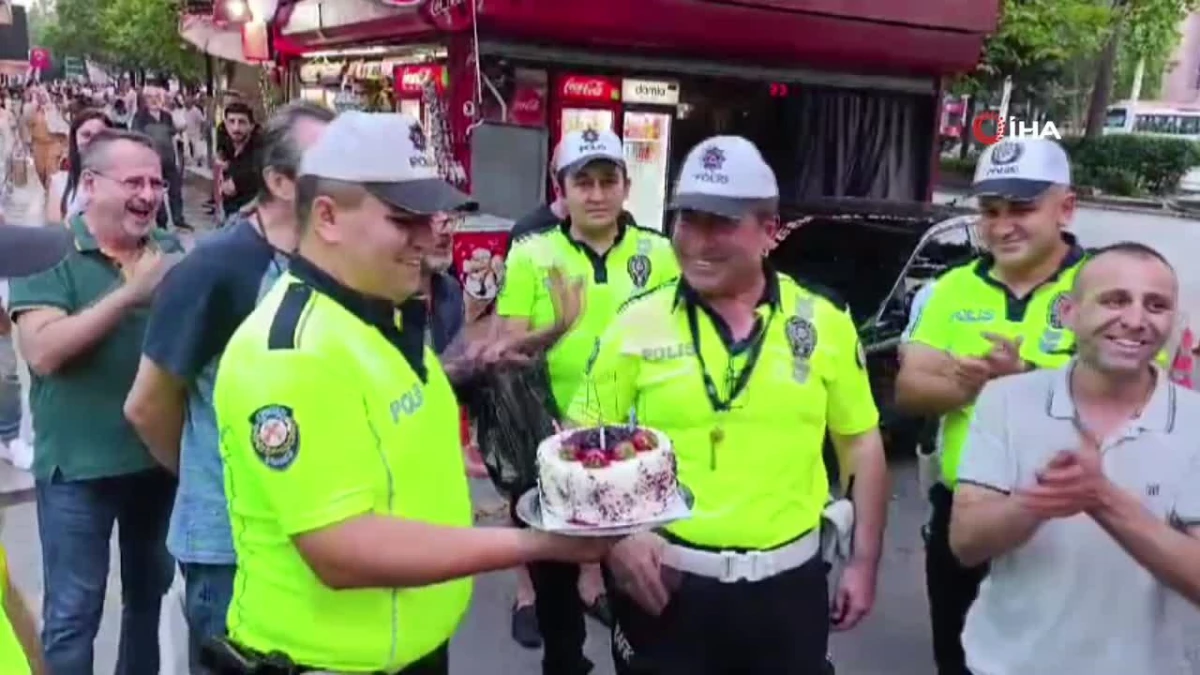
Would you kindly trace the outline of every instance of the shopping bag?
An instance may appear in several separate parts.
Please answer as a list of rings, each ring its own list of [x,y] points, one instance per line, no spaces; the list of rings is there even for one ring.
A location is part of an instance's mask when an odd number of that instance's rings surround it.
[[[159,641],[161,656],[160,675],[189,675],[188,630],[184,611],[185,587],[182,574],[177,570],[172,584],[164,596],[159,627]]]

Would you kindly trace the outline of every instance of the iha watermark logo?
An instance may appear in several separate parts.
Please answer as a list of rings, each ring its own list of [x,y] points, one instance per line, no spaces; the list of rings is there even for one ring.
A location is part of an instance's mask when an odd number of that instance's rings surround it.
[[[972,135],[977,142],[985,146],[994,144],[1005,138],[1050,138],[1058,140],[1062,138],[1056,126],[1052,121],[1041,122],[1035,121],[1027,122],[1015,117],[1002,118],[998,112],[992,111],[985,111],[975,116],[972,123]]]

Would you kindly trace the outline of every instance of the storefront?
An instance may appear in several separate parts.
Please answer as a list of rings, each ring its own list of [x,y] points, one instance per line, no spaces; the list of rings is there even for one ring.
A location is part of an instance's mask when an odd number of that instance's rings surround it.
[[[448,154],[486,210],[503,218],[516,218],[546,199],[546,168],[551,150],[565,131],[589,126],[614,128],[624,139],[633,186],[627,206],[644,226],[661,227],[668,185],[688,148],[715,132],[739,134],[754,139],[777,171],[785,201],[825,196],[854,196],[921,201],[929,196],[940,116],[941,79],[975,67],[984,37],[996,27],[999,0],[897,0],[879,4],[842,0],[608,0],[602,3],[565,3],[560,0],[421,0],[301,0],[285,4],[277,18],[283,38],[307,52],[353,48],[396,49],[408,45],[438,46],[443,52],[422,62],[390,68],[394,108],[421,114],[428,127],[445,132],[434,150]]]

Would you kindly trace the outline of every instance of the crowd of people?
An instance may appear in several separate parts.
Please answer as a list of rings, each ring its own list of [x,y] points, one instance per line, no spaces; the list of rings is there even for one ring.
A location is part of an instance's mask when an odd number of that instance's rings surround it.
[[[300,101],[284,106],[259,125],[248,105],[226,104],[218,190],[229,218],[190,250],[156,220],[172,199],[165,144],[174,125],[158,103],[130,130],[81,110],[72,116],[63,226],[72,243],[49,268],[12,281],[7,307],[29,370],[35,488],[45,584],[40,635],[10,583],[3,593],[9,623],[0,625],[0,664],[22,664],[17,673],[89,674],[105,596],[112,528],[119,530],[122,609],[118,674],[158,674],[162,597],[181,568],[191,672],[205,674],[364,673],[447,674],[450,641],[469,607],[473,575],[514,568],[528,570],[516,603],[532,625],[514,633],[542,646],[545,675],[587,674],[584,617],[592,610],[610,622],[613,666],[621,674],[829,673],[829,632],[852,630],[873,611],[890,493],[878,412],[857,330],[841,298],[778,273],[767,260],[779,227],[779,184],[757,147],[742,137],[714,136],[689,151],[672,191],[670,236],[639,226],[623,208],[630,186],[620,137],[602,129],[567,133],[551,159],[555,201],[519,224],[496,304],[477,318],[450,269],[454,230],[475,203],[439,176],[422,127],[407,115],[332,111]],[[906,331],[895,395],[902,409],[939,420],[925,562],[938,675],[1193,673],[1200,669],[1200,395],[1173,383],[1159,363],[1178,316],[1179,278],[1160,252],[1129,242],[1086,251],[1067,230],[1075,211],[1068,157],[1053,140],[1029,139],[996,143],[981,156],[975,182],[986,255],[943,273],[922,295]],[[473,521],[459,406],[501,374],[531,368],[546,376],[536,412],[566,426],[629,418],[668,434],[699,515],[631,536],[571,537],[522,525],[479,527]],[[832,501],[825,442],[834,449],[846,501]]]

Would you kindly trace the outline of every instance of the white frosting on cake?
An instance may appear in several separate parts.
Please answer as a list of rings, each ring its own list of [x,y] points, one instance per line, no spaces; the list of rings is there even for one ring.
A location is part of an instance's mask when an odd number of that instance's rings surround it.
[[[547,438],[539,445],[538,452],[540,502],[544,520],[552,526],[581,525],[604,527],[633,524],[657,517],[669,509],[678,498],[677,467],[671,443],[665,434],[652,429],[638,428],[653,435],[657,441],[657,446],[625,458],[611,458],[604,466],[593,466],[574,458],[564,458],[563,443],[581,430],[569,430]]]

